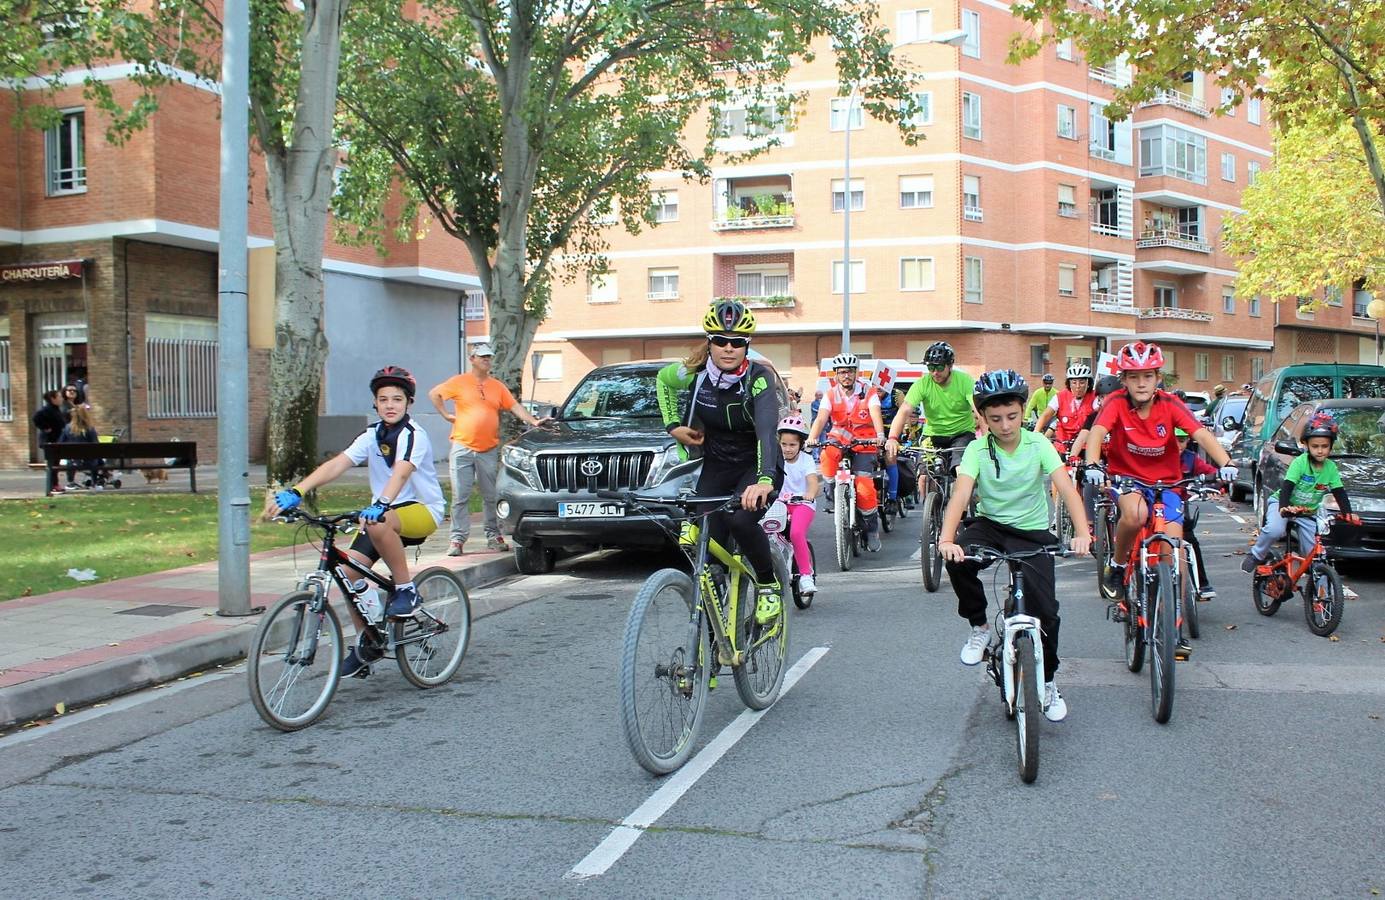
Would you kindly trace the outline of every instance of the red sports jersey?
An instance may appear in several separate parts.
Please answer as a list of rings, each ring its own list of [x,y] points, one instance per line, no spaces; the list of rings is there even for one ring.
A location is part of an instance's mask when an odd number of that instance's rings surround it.
[[[1079,401],[1070,390],[1061,390],[1054,398],[1052,404],[1056,405],[1057,414],[1054,422],[1055,436],[1060,442],[1070,442],[1079,434],[1092,411],[1096,397],[1095,392],[1090,390]]]
[[[1135,477],[1147,481],[1173,482],[1183,477],[1183,468],[1175,429],[1180,428],[1191,434],[1204,427],[1175,397],[1163,391],[1157,391],[1147,418],[1142,418],[1134,412],[1125,393],[1109,395],[1094,423],[1110,431],[1110,440],[1104,451],[1110,474]]]

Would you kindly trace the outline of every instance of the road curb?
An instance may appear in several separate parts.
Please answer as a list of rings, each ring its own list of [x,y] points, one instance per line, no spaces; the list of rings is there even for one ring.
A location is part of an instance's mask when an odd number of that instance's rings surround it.
[[[52,716],[59,702],[73,709],[169,681],[184,675],[244,658],[258,620],[252,619],[216,634],[200,636],[138,654],[111,660],[0,689],[0,728]],[[465,587],[474,590],[518,573],[513,555],[506,555],[457,570]]]

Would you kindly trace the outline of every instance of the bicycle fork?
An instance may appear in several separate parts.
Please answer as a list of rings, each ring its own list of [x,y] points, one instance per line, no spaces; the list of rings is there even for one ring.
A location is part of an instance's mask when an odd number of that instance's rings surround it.
[[[1035,654],[1035,677],[1042,679],[1045,665],[1040,623],[1037,618],[1027,615],[1015,615],[1004,620],[1002,685],[1007,706],[1011,712],[1017,711],[1017,700],[1018,686],[1015,681],[1015,668],[1018,657],[1016,646],[1016,640],[1020,634],[1027,633],[1033,645]]]

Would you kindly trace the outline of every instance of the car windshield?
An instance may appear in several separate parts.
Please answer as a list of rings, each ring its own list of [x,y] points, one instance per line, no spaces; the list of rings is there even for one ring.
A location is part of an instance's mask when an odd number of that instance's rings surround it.
[[[1281,420],[1295,407],[1304,402],[1331,399],[1333,395],[1333,379],[1329,376],[1293,376],[1284,380],[1278,405],[1276,421]]]
[[[592,373],[577,386],[562,408],[560,418],[566,420],[621,418],[661,418],[656,392],[655,373],[598,371]]]
[[[1340,431],[1334,450],[1334,455],[1344,455],[1385,456],[1385,404],[1377,406],[1346,408],[1324,408],[1320,411],[1329,413],[1339,425]]]

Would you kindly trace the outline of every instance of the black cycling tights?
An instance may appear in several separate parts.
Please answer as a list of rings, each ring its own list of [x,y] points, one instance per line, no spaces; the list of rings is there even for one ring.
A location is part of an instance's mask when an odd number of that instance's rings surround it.
[[[765,510],[753,511],[741,509],[731,513],[716,512],[706,519],[710,537],[724,547],[731,548],[726,538],[728,532],[735,539],[735,545],[746,558],[760,583],[768,584],[775,581],[769,538],[759,525]],[[698,496],[738,494],[756,481],[755,472],[744,467],[720,468],[712,461],[704,461],[697,488]]]

